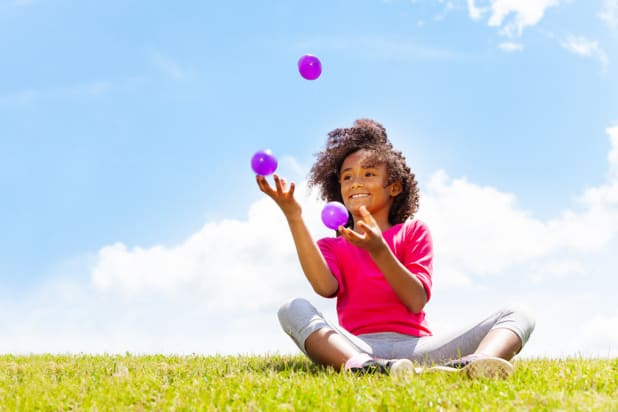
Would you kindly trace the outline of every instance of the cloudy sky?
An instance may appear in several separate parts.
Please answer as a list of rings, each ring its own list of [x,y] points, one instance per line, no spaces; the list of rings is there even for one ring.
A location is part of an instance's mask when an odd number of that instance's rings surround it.
[[[430,224],[436,248],[433,297],[425,311],[435,333],[468,325],[506,304],[524,305],[535,315],[538,325],[522,357],[618,356],[618,257],[618,0],[339,0],[247,2],[171,2],[36,0],[0,0],[0,353],[170,353],[235,354],[297,353],[275,318],[278,306],[289,297],[305,296],[334,318],[334,301],[315,296],[301,273],[283,215],[256,187],[249,160],[256,149],[269,148],[279,157],[279,173],[297,182],[305,216],[316,238],[332,235],[318,220],[322,202],[304,185],[310,167],[331,128],[350,126],[356,118],[369,117],[382,122],[395,145],[405,154],[421,185],[421,209],[416,217]],[[323,75],[313,82],[301,78],[295,65],[306,52],[321,58]]]

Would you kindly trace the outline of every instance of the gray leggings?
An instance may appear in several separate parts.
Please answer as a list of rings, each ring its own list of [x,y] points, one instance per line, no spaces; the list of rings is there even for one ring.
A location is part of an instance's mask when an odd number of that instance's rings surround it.
[[[330,327],[346,339],[358,350],[378,358],[393,359],[407,358],[420,364],[427,364],[438,363],[473,353],[490,330],[501,328],[509,329],[519,336],[523,348],[535,326],[534,320],[523,310],[511,308],[505,308],[494,313],[490,316],[478,323],[460,331],[443,335],[436,335],[424,337],[417,337],[394,332],[374,333],[355,336],[338,325],[331,323],[310,303],[306,299],[296,298],[285,303],[278,311],[279,320],[283,329],[293,340],[300,349],[306,354],[305,343],[307,337],[317,330]]]

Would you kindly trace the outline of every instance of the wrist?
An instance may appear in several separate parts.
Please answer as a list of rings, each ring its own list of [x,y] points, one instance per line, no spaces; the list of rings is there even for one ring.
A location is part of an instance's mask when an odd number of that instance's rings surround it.
[[[301,223],[303,221],[302,217],[302,213],[300,211],[292,213],[286,214],[285,215],[285,216],[289,224]]]
[[[390,250],[386,241],[382,238],[379,243],[379,244],[369,250],[368,251],[372,257],[376,260],[384,257],[390,255]]]

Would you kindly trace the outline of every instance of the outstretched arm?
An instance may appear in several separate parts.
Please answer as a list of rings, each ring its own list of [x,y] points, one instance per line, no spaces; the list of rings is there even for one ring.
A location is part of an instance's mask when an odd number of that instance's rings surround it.
[[[414,313],[420,312],[424,307],[427,301],[427,295],[424,287],[420,280],[415,276],[396,258],[384,239],[377,223],[365,206],[362,206],[360,210],[363,219],[357,223],[364,233],[358,233],[350,229],[341,227],[339,229],[342,235],[351,243],[368,251],[388,282],[391,286],[399,298],[410,311]]]
[[[275,188],[270,185],[264,176],[257,175],[256,180],[259,188],[276,202],[286,217],[296,248],[297,253],[303,272],[314,290],[320,295],[326,297],[332,297],[336,292],[338,288],[337,280],[332,274],[316,243],[310,233],[302,217],[302,208],[294,197],[295,183],[290,181],[289,187],[285,180],[274,173]]]

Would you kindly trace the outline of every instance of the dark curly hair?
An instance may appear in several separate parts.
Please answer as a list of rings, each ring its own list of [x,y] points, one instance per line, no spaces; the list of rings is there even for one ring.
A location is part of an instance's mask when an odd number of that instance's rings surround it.
[[[343,202],[339,177],[340,169],[346,157],[359,150],[365,149],[373,152],[364,162],[366,166],[381,164],[386,164],[389,176],[387,186],[397,181],[401,182],[402,190],[395,198],[389,213],[389,221],[391,225],[402,223],[407,219],[413,217],[419,207],[419,190],[415,176],[407,165],[406,160],[402,153],[394,149],[387,136],[386,129],[379,123],[370,119],[357,119],[351,128],[338,128],[328,132],[328,139],[324,150],[316,154],[317,159],[311,169],[308,183],[309,187],[318,186],[322,200]],[[347,227],[352,224],[351,215]]]

